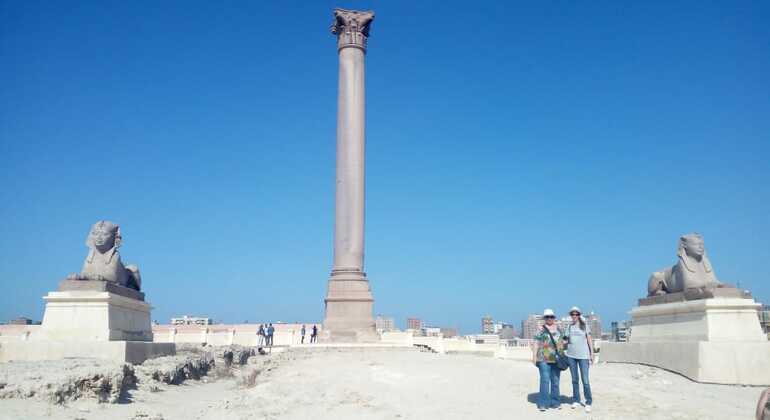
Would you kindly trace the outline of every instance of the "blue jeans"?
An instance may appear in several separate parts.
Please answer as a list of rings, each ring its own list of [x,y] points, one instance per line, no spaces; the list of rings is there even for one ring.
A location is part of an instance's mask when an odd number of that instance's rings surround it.
[[[579,379],[582,379],[584,396],[586,405],[592,405],[592,396],[589,378],[589,359],[576,359],[568,357],[569,364],[572,380],[573,398],[573,402],[580,402]],[[578,368],[580,372],[580,377],[578,377]]]
[[[537,403],[538,408],[557,407],[560,405],[559,387],[560,373],[561,371],[553,364],[538,361],[537,366],[539,370],[540,378],[539,393]]]

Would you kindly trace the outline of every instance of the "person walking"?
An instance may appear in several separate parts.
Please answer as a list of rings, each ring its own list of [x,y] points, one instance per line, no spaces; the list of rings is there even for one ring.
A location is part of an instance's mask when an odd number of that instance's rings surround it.
[[[579,382],[582,381],[585,400],[585,412],[590,413],[592,409],[592,395],[589,378],[589,367],[593,362],[593,346],[590,328],[586,323],[582,316],[579,308],[575,306],[571,308],[569,314],[571,318],[571,323],[567,326],[565,340],[567,342],[566,355],[568,358],[569,366],[572,382],[573,398],[572,409],[581,407]]]
[[[274,332],[275,330],[272,324],[273,323],[270,323],[267,329],[267,342],[269,347],[273,347],[273,342]]]
[[[263,324],[260,324],[257,332],[258,338],[258,347],[265,345],[265,330]]]
[[[316,343],[317,341],[317,336],[318,332],[317,325],[313,325],[310,342],[312,343]]]
[[[304,342],[306,331],[305,325],[303,324],[301,328],[301,344],[304,344]]]
[[[539,384],[539,393],[537,401],[537,406],[540,411],[544,411],[548,408],[560,409],[560,405],[559,384],[561,371],[557,364],[557,351],[563,358],[563,341],[564,333],[562,329],[556,325],[556,319],[555,314],[552,309],[545,309],[543,313],[544,324],[542,329],[534,338],[533,359],[533,363],[538,367],[540,379]]]

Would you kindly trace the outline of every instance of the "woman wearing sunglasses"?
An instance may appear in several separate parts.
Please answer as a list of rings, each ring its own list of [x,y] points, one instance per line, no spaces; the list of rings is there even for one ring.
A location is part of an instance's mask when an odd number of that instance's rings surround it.
[[[540,377],[539,390],[537,404],[539,411],[544,411],[548,408],[560,408],[559,381],[561,372],[556,363],[556,353],[557,351],[563,354],[563,339],[564,335],[563,330],[556,325],[556,318],[552,309],[546,309],[543,313],[544,324],[542,329],[534,338],[533,361],[538,368]]]
[[[573,397],[572,409],[574,409],[580,406],[580,395],[579,382],[582,378],[584,397],[585,395],[585,412],[591,412],[592,396],[589,378],[589,367],[593,362],[593,346],[590,329],[582,317],[579,307],[572,307],[570,311],[571,322],[567,327],[565,340],[567,344],[566,354],[568,359],[572,381]]]

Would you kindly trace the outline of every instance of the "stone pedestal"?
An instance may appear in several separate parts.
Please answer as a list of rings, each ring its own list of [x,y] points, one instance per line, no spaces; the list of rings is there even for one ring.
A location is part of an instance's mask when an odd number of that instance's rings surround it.
[[[361,278],[355,273],[333,272],[328,284],[327,296],[325,300],[326,306],[326,311],[324,323],[324,340],[339,341],[376,341],[378,337],[375,328],[375,323],[372,316],[373,299],[368,282],[365,277]]]
[[[728,289],[710,298],[691,300],[681,300],[635,307],[631,312],[632,324],[629,343],[604,343],[601,348],[601,359],[608,362],[638,363],[655,366],[679,373],[697,382],[750,385],[770,385],[770,343],[762,332],[757,315],[758,303]]]
[[[96,358],[131,363],[140,363],[148,358],[175,354],[175,345],[171,343],[153,343],[150,315],[151,306],[145,301],[142,293],[110,282],[98,281],[64,280],[60,285],[59,291],[50,292],[44,297],[46,307],[39,333],[32,335],[26,341],[4,342],[0,346],[0,361],[23,360],[53,360],[67,358]]]
[[[152,335],[149,304],[143,301],[108,292],[82,290],[84,291],[64,291],[50,292],[44,298],[46,306],[42,324],[42,332],[51,339],[67,341],[139,341],[152,342]]]

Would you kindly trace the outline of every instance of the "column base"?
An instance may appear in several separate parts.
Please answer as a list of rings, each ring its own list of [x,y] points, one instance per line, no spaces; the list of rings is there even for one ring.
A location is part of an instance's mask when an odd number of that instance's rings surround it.
[[[332,275],[328,283],[328,289],[325,301],[325,315],[323,327],[322,341],[339,342],[367,342],[378,341],[374,320],[372,315],[373,301],[370,286],[365,274],[361,270],[342,269],[332,270]]]

